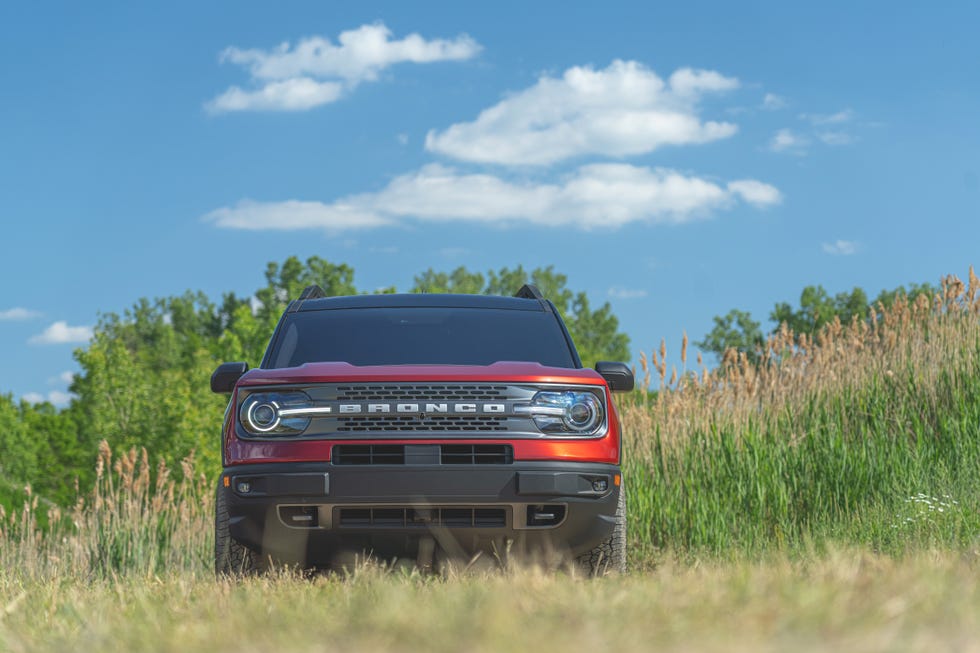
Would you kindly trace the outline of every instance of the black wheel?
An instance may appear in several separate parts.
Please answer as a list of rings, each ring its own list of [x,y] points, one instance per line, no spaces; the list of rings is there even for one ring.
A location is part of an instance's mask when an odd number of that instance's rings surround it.
[[[610,572],[625,573],[626,569],[626,554],[627,548],[625,487],[620,487],[615,520],[615,525],[612,535],[589,552],[578,557],[576,561],[580,571],[591,577],[601,576]]]
[[[261,557],[258,553],[239,543],[230,536],[229,527],[229,520],[225,490],[220,484],[216,489],[215,512],[215,572],[217,576],[231,576],[235,577],[253,574],[261,570]]]

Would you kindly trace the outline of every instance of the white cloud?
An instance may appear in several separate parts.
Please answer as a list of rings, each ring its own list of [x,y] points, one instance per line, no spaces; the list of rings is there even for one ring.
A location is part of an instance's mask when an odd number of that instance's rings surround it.
[[[444,131],[430,131],[426,138],[426,149],[465,161],[511,165],[547,165],[567,158],[589,154],[618,157],[648,153],[662,146],[704,143],[732,136],[737,130],[736,124],[700,120],[697,103],[704,95],[738,88],[738,81],[713,71],[682,69],[675,71],[666,82],[651,70],[638,62],[617,60],[602,71],[587,67],[571,67],[559,78],[543,76],[532,86],[482,111],[474,121],[454,124]]]
[[[93,332],[92,328],[88,326],[69,326],[65,321],[57,321],[49,326],[40,334],[33,336],[29,339],[29,343],[34,344],[55,344],[86,343],[92,338]]]
[[[768,184],[754,180],[739,180],[727,183],[727,189],[731,194],[740,196],[743,201],[758,207],[772,206],[781,203],[782,199],[781,193],[774,187]]]
[[[539,226],[571,226],[583,229],[614,228],[633,222],[680,223],[708,217],[715,211],[729,208],[740,200],[761,208],[781,202],[781,195],[776,188],[754,180],[737,180],[724,185],[671,170],[606,163],[582,166],[556,183],[513,181],[489,174],[463,174],[452,168],[436,164],[427,165],[414,173],[398,176],[379,192],[349,196],[330,203],[295,201],[261,203],[248,200],[210,212],[202,218],[221,227],[258,230],[263,229],[286,230],[318,228],[334,231],[375,227],[413,220],[432,222],[457,222],[507,224],[519,221]]]
[[[0,312],[0,321],[19,321],[31,319],[41,315],[39,312],[21,307],[17,307],[1,311]]]
[[[670,88],[678,96],[691,98],[697,101],[704,93],[721,92],[737,89],[739,85],[738,79],[725,77],[715,71],[686,68],[681,68],[674,72],[669,79]],[[623,62],[615,62],[607,70],[617,64]],[[627,62],[627,65],[636,62]]]
[[[319,82],[305,77],[267,83],[264,87],[251,91],[246,91],[234,85],[207,104],[206,107],[211,113],[248,110],[302,111],[335,101],[342,95],[344,88],[341,84],[334,82]]]
[[[799,136],[786,129],[780,130],[770,144],[770,149],[774,151],[792,151],[798,154],[802,153],[800,149],[810,144],[811,140],[831,146],[839,146],[851,144],[857,139],[845,130],[851,126],[857,114],[853,110],[848,108],[831,114],[807,113],[798,114],[799,119],[810,124],[809,138]]]
[[[42,403],[46,401],[56,406],[61,407],[67,406],[74,397],[71,393],[54,390],[45,395],[34,392],[25,393],[21,398],[25,401],[32,404]]]
[[[354,81],[375,80],[380,71],[394,64],[405,62],[424,63],[469,59],[481,51],[481,46],[465,33],[452,40],[441,39],[427,40],[415,32],[400,40],[391,40],[392,32],[381,22],[342,32],[338,38],[339,45],[335,45],[327,38],[317,36],[301,39],[293,49],[287,41],[272,50],[228,48],[222,53],[222,60],[248,67],[252,76],[258,79],[283,79],[307,75],[338,78]]]
[[[234,207],[223,207],[210,212],[204,216],[204,220],[213,222],[219,226],[248,230],[275,230],[288,231],[315,228],[327,228],[337,231],[351,229],[376,227],[390,224],[389,220],[377,214],[342,201],[327,205],[320,202],[291,200],[279,202],[258,202],[248,199],[239,201]]]
[[[70,393],[55,390],[48,393],[48,399],[54,406],[64,406],[70,403],[71,399],[75,397]]]
[[[451,39],[426,39],[415,32],[401,39],[393,39],[391,31],[381,22],[342,32],[335,45],[329,38],[315,36],[302,39],[292,47],[287,41],[270,50],[229,47],[222,52],[220,60],[242,66],[248,70],[255,89],[246,91],[234,85],[204,106],[214,113],[249,110],[271,110],[294,111],[305,110],[335,101],[362,82],[376,80],[382,71],[392,65],[405,62],[424,63],[465,60],[474,57],[482,47],[466,34]]]
[[[610,287],[607,293],[609,297],[617,299],[633,299],[642,298],[647,296],[647,291],[642,289],[633,289],[614,286],[615,287]]]
[[[854,111],[850,109],[846,109],[832,114],[811,114],[805,113],[800,115],[801,118],[810,122],[814,125],[830,125],[846,123],[852,120],[856,115]]]
[[[777,131],[769,142],[769,149],[774,152],[790,152],[802,154],[809,143],[808,139],[796,133],[789,129],[784,128]]]
[[[830,145],[844,145],[852,143],[853,139],[848,133],[840,131],[826,131],[818,134],[818,138],[825,144]]]
[[[768,110],[777,110],[787,107],[787,101],[781,96],[771,93],[766,93],[763,99],[762,108]]]
[[[857,242],[845,240],[838,240],[832,243],[822,243],[822,250],[826,253],[832,255],[848,256],[857,253],[859,247]]]
[[[407,145],[409,141],[409,137],[407,133],[398,133],[396,137],[399,144],[403,145]]]
[[[51,377],[47,380],[49,385],[69,385],[74,379],[74,372],[68,371],[64,371],[55,377]]]

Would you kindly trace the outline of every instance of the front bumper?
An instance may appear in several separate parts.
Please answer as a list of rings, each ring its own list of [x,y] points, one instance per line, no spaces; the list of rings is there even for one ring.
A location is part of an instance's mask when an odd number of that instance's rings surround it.
[[[280,560],[308,565],[328,565],[343,553],[368,551],[383,557],[415,556],[422,540],[433,540],[449,555],[467,556],[479,551],[523,553],[555,551],[573,556],[590,550],[613,534],[621,471],[615,464],[521,461],[502,465],[334,465],[330,463],[290,463],[243,465],[225,468],[220,485],[227,497],[230,535],[242,544]]]

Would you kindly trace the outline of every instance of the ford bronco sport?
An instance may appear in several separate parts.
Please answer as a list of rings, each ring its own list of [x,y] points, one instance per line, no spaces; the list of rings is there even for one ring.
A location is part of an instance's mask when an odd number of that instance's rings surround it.
[[[222,363],[210,378],[212,391],[231,394],[223,425],[223,469],[216,492],[215,572],[234,575],[257,571],[273,561],[310,567],[331,566],[342,552],[366,552],[386,558],[411,557],[424,567],[437,558],[559,551],[591,574],[624,570],[626,554],[624,493],[620,465],[620,425],[610,392],[633,389],[633,372],[623,363],[599,362],[594,369],[584,368],[556,308],[532,286],[523,286],[515,297],[427,294],[327,297],[313,285],[285,309],[258,370],[241,363]]]

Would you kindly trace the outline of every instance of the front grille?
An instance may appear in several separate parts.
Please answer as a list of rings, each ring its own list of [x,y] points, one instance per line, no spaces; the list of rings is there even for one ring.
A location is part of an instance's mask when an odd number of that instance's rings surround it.
[[[401,465],[405,463],[405,445],[339,445],[332,448],[332,460],[334,465]]]
[[[423,385],[411,384],[398,384],[396,385],[354,385],[337,387],[337,399],[343,401],[409,401],[432,400],[455,401],[461,400],[488,401],[502,398],[507,392],[507,385],[474,385],[428,384]]]
[[[513,463],[513,449],[511,445],[501,444],[445,445],[431,445],[438,448],[438,463],[445,465],[488,465],[509,464]],[[406,445],[368,445],[337,445],[333,447],[331,457],[333,465],[406,465]]]
[[[420,383],[383,382],[365,383],[344,382],[340,383],[309,383],[287,388],[307,395],[316,411],[309,418],[309,423],[297,439],[332,439],[354,441],[386,438],[401,440],[424,439],[456,440],[479,439],[541,438],[545,436],[534,418],[519,408],[530,403],[543,386],[530,383],[472,383],[454,382]],[[244,439],[267,439],[241,428],[238,434]],[[249,388],[248,392],[264,392],[266,388]],[[588,386],[590,390],[599,394],[600,387]],[[275,387],[267,390],[279,392],[284,388]]]
[[[367,416],[354,416],[338,418],[339,425],[337,430],[341,432],[392,432],[415,431],[439,432],[448,431],[461,432],[472,431],[507,431],[506,417],[477,415],[427,415],[423,417],[416,415],[371,415]]]
[[[421,529],[436,526],[448,528],[500,528],[507,526],[507,508],[432,507],[428,508],[406,507],[349,507],[338,508],[339,516],[338,523],[341,528],[390,528]]]
[[[445,465],[456,464],[513,464],[513,450],[511,445],[441,445],[441,463]]]

